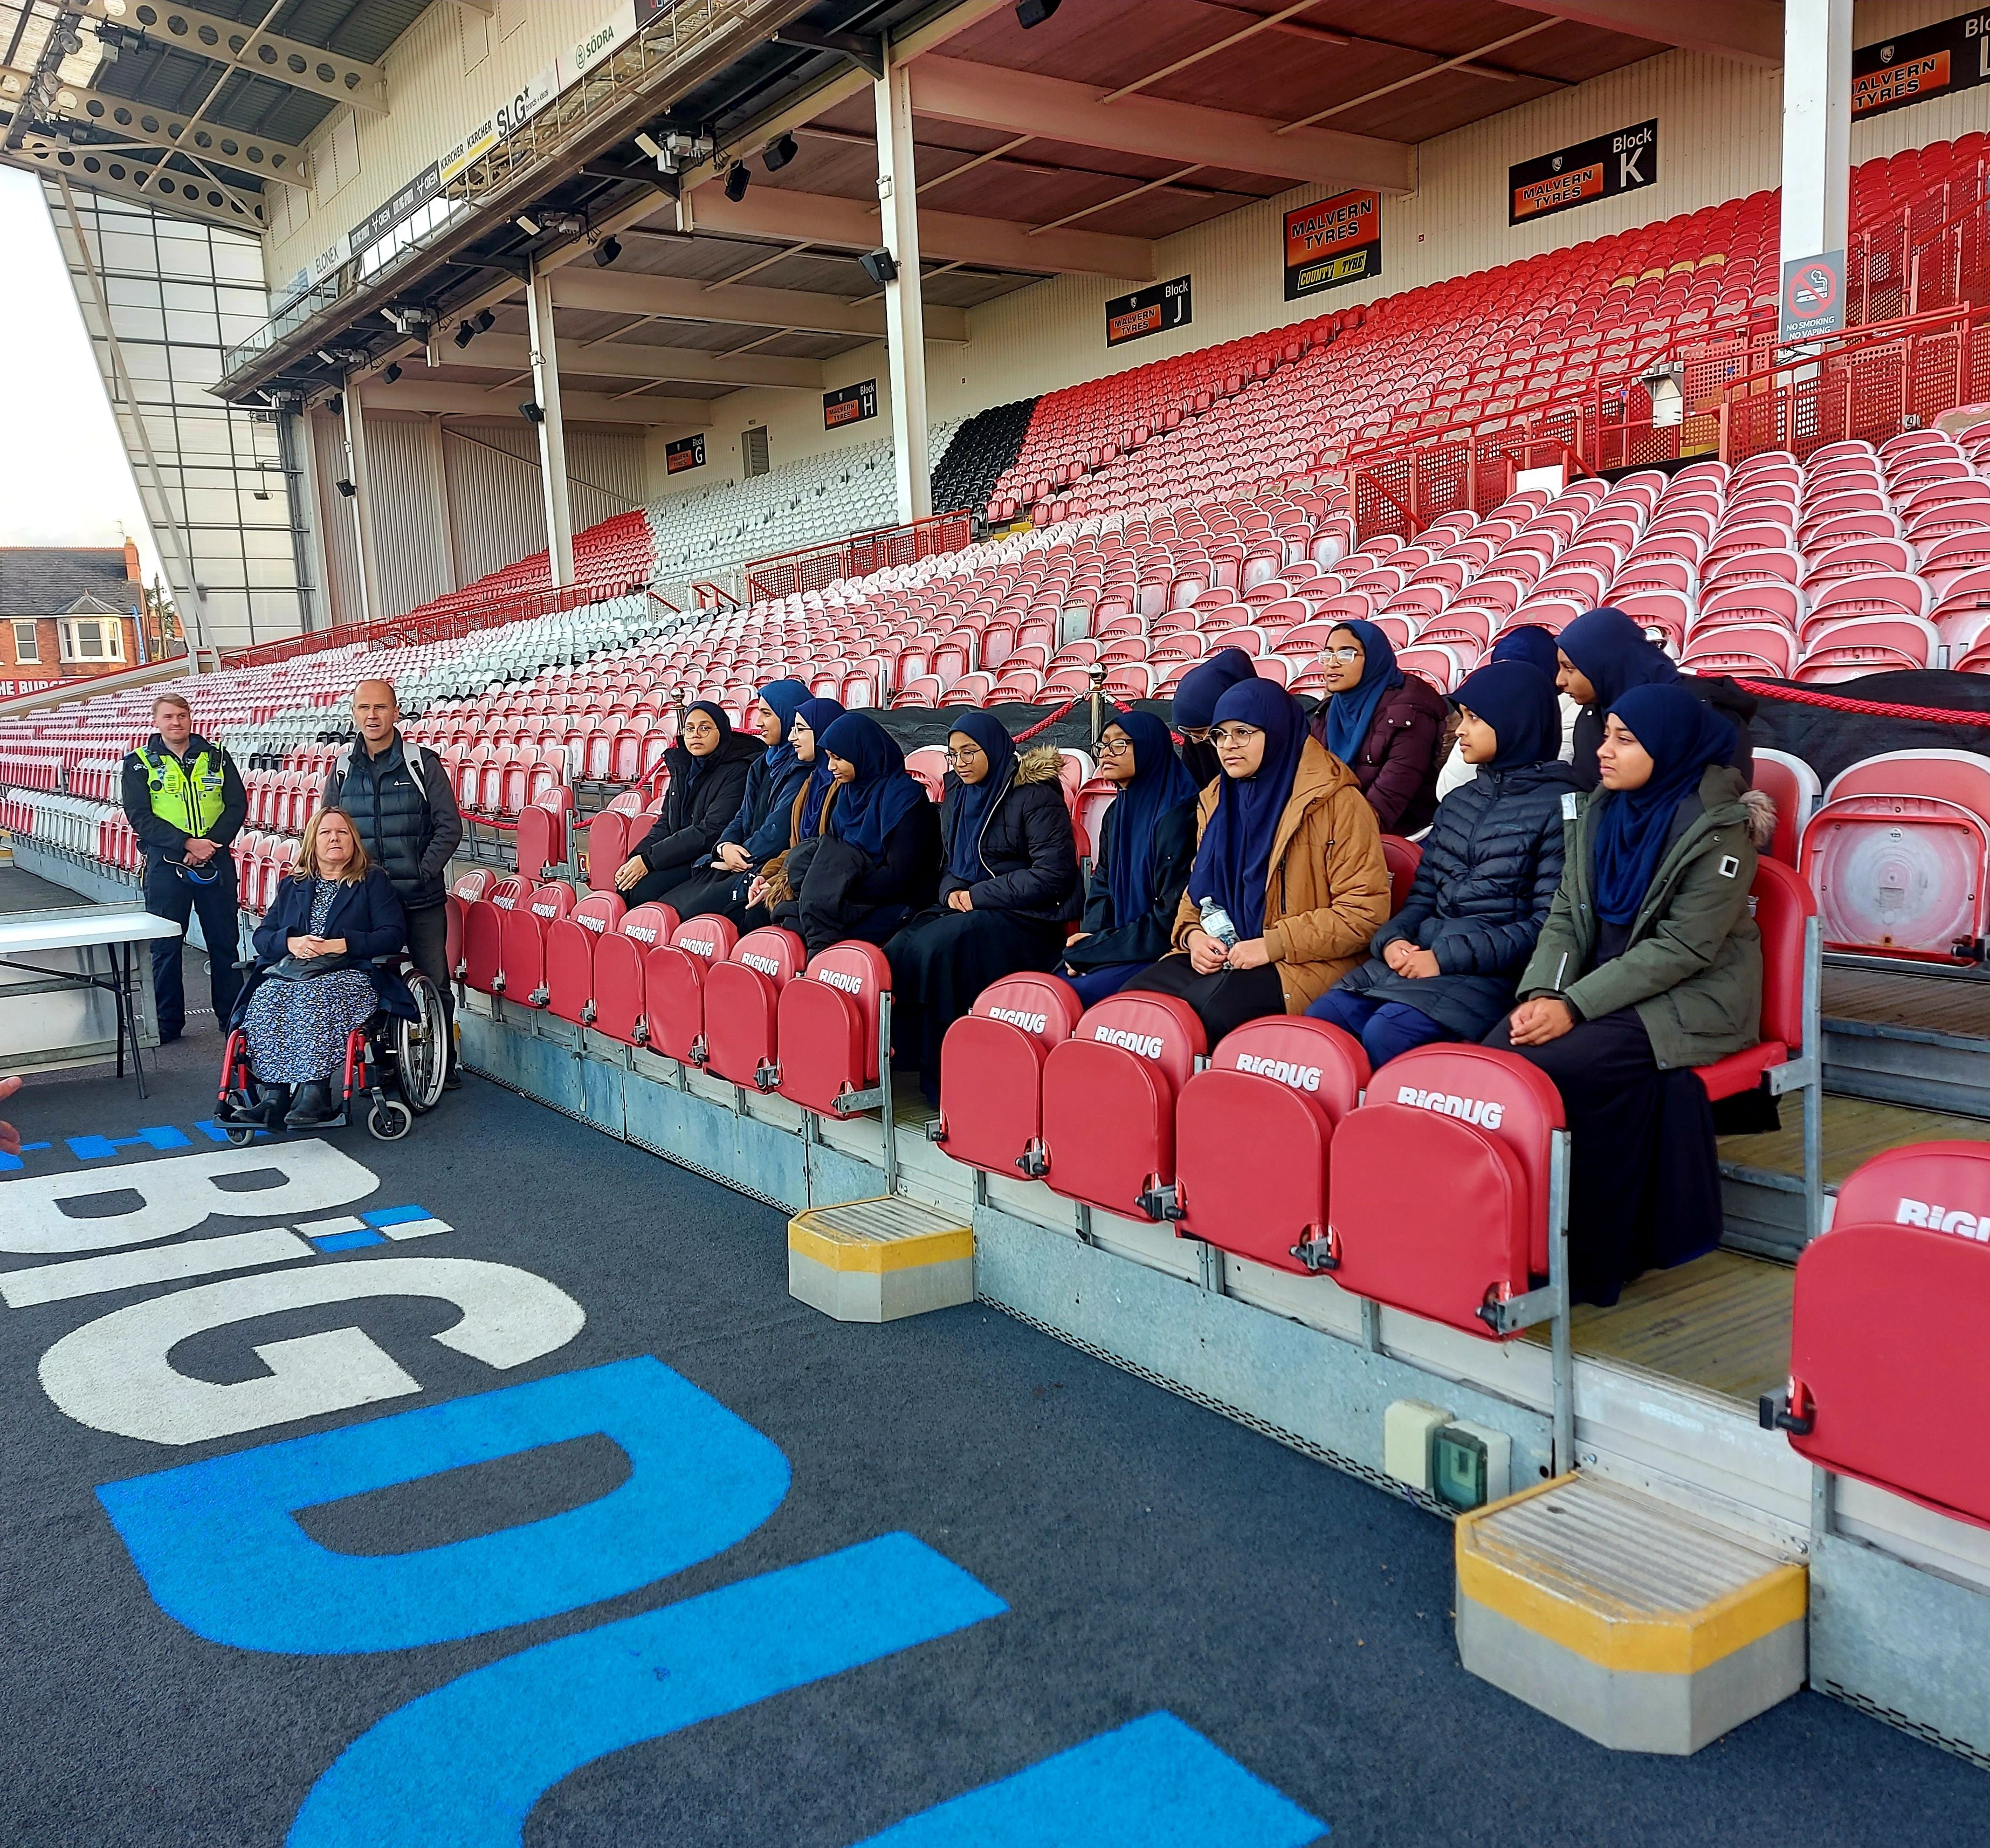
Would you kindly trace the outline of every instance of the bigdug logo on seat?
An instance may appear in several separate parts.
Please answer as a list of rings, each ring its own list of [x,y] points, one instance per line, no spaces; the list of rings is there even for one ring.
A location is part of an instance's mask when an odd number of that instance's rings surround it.
[[[1953,1234],[1980,1242],[1990,1242],[1990,1213],[1977,1214],[1964,1209],[1949,1209],[1937,1203],[1924,1203],[1904,1196],[1898,1201],[1895,1222]]]
[[[1397,1103],[1446,1115],[1488,1130],[1499,1130],[1503,1118],[1503,1104],[1499,1101],[1470,1099],[1435,1091],[1425,1091],[1411,1086],[1400,1087],[1395,1100]]]
[[[1296,1065],[1286,1061],[1249,1055],[1239,1055],[1237,1059],[1237,1070],[1267,1077],[1297,1089],[1317,1092],[1323,1077],[1321,1067]]]

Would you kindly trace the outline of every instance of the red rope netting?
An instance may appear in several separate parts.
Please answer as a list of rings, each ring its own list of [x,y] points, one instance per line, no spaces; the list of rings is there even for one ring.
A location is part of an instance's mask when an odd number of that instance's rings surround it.
[[[1931,708],[1866,700],[1812,688],[1779,685],[1738,678],[1733,683],[1742,691],[1757,696],[1857,715],[1909,721],[1920,721],[1990,729],[1990,710],[1971,712]]]

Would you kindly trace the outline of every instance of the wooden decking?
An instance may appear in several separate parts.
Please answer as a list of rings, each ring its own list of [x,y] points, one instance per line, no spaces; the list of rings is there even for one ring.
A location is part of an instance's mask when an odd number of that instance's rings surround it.
[[[1863,1162],[1881,1151],[1916,1142],[1948,1140],[1990,1140],[1990,1121],[1951,1116],[1869,1100],[1826,1095],[1823,1101],[1825,1180],[1834,1186]],[[1801,1124],[1795,1099],[1783,1101],[1784,1128],[1770,1135],[1721,1137],[1718,1150],[1722,1160],[1791,1174],[1802,1172]]]
[[[1949,970],[1898,973],[1826,965],[1822,977],[1822,1011],[1825,1017],[1907,1027],[1968,1038],[1990,1038],[1990,978]]]

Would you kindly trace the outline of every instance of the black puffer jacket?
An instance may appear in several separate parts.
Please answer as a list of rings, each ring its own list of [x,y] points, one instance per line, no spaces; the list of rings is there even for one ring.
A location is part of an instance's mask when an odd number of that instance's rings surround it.
[[[323,803],[344,808],[351,817],[362,844],[372,860],[385,871],[405,910],[427,910],[445,902],[449,861],[463,839],[463,823],[449,773],[433,752],[419,745],[409,746],[397,730],[386,751],[373,757],[362,740],[356,740],[336,763],[324,786]],[[408,762],[411,751],[417,757],[420,773],[419,786]]]
[[[1542,930],[1560,882],[1564,858],[1561,797],[1579,787],[1571,766],[1557,762],[1500,772],[1483,770],[1438,805],[1408,900],[1372,940],[1370,957],[1343,978],[1340,987],[1380,1000],[1415,1007],[1459,1038],[1477,1040],[1513,1004],[1516,983]],[[1397,975],[1381,959],[1387,944],[1401,937],[1436,955],[1440,973],[1422,978]]]
[[[671,776],[664,803],[651,830],[636,848],[650,873],[684,872],[710,856],[726,826],[739,809],[750,769],[764,753],[760,741],[734,732],[723,739],[694,778],[688,773],[694,760],[684,745],[672,745],[664,754]]]
[[[1079,872],[1070,816],[1059,784],[1060,755],[1054,747],[1041,746],[1023,752],[983,820],[980,843],[980,858],[990,877],[966,887],[976,909],[997,910],[1043,923],[1068,922],[1078,916],[1081,903]],[[950,862],[961,786],[950,771],[945,781],[941,817],[942,865]],[[942,903],[964,883],[949,872],[942,878],[938,895]]]

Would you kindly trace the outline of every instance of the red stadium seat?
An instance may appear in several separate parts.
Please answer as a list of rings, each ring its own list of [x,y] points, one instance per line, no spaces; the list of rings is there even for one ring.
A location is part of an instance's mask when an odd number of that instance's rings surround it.
[[[789,981],[780,991],[778,1013],[779,1058],[778,1088],[781,1094],[809,1109],[839,1117],[872,1106],[880,1082],[881,1020],[888,1011],[891,972],[882,950],[868,943],[851,941],[833,945],[810,961],[801,980]]]
[[[495,991],[534,1007],[545,1006],[548,997],[545,977],[545,933],[552,922],[569,915],[576,902],[572,888],[563,883],[553,882],[535,888],[527,900],[505,912],[501,921],[501,967]]]
[[[513,875],[493,884],[486,895],[464,905],[461,977],[467,987],[489,994],[499,991],[504,946],[503,918],[524,899],[525,892],[522,882]]]
[[[1754,786],[1768,794],[1778,808],[1775,831],[1768,851],[1771,856],[1788,866],[1797,867],[1801,834],[1821,795],[1822,787],[1815,771],[1801,758],[1761,746],[1754,752]]]
[[[1336,1124],[1354,1107],[1370,1073],[1359,1042],[1340,1028],[1302,1016],[1277,1015],[1239,1026],[1220,1042],[1207,1068],[1191,1076],[1180,1096],[1176,1118],[1177,1178],[1170,1211],[1180,1231],[1238,1255],[1295,1272],[1309,1269],[1296,1252],[1326,1241],[1329,1144]]]
[[[1761,1423],[1788,1432],[1792,1448],[1809,1461],[1979,1527],[1990,1527],[1990,1489],[1974,1443],[1959,1440],[1956,1416],[1990,1394],[1990,1347],[1982,1337],[1990,1310],[1990,1147],[1968,1142],[1933,1142],[1888,1151],[1863,1164],[1842,1185],[1833,1229],[1808,1245],[1796,1265],[1789,1384],[1762,1402]]]
[[[613,891],[615,873],[629,857],[632,845],[630,833],[632,818],[611,808],[598,813],[586,826],[582,852],[589,888],[597,891]]]
[[[1128,1216],[1163,1217],[1160,1191],[1173,1184],[1175,1104],[1207,1046],[1202,1024],[1192,1009],[1176,997],[1124,990],[1088,1009],[1070,1038],[1052,1049],[1044,1063],[1042,1098],[1044,1155],[1043,1179],[1061,1195]]]
[[[1421,846],[1404,837],[1384,834],[1381,841],[1391,885],[1391,914],[1400,911],[1406,902],[1421,861]]]
[[[648,1030],[643,1042],[657,1052],[684,1063],[701,1063],[704,1052],[704,988],[710,968],[730,955],[738,940],[736,928],[725,918],[703,914],[679,923],[668,943],[650,950],[644,958],[645,1017]]]
[[[1827,948],[1944,962],[1975,960],[1990,920],[1990,763],[1971,752],[1918,750],[1886,753],[1856,765],[1834,780],[1803,833],[1800,865],[1822,911]]]
[[[626,1044],[644,1044],[647,1038],[644,959],[659,943],[667,943],[680,922],[675,912],[667,905],[648,904],[630,909],[593,946],[593,1026],[604,1035]]]
[[[597,943],[604,939],[624,915],[623,902],[617,893],[592,893],[576,903],[569,916],[555,918],[547,926],[544,951],[547,1005],[551,1014],[577,1024],[591,1024],[596,1016],[594,999],[594,958]]]
[[[1485,1337],[1505,1337],[1526,1324],[1507,1319],[1495,1306],[1523,1294],[1550,1269],[1554,1214],[1554,1137],[1564,1126],[1560,1095],[1540,1069],[1516,1055],[1479,1046],[1435,1045],[1403,1054],[1374,1075],[1363,1106],[1344,1119],[1337,1132],[1329,1179],[1329,1209],[1337,1281],[1353,1292]]]
[[[939,1139],[949,1156],[970,1166],[1002,1174],[1042,1173],[1042,1078],[1047,1057],[1072,1034],[1084,1011],[1071,984],[1053,975],[1027,973],[1003,978],[979,995],[970,1014],[949,1026],[942,1045]]]
[[[766,927],[751,931],[735,943],[725,959],[710,966],[705,981],[705,1065],[715,1075],[737,1084],[773,1089],[779,1072],[776,1037],[779,992],[801,971],[807,960],[805,946],[799,935],[782,928]]]

